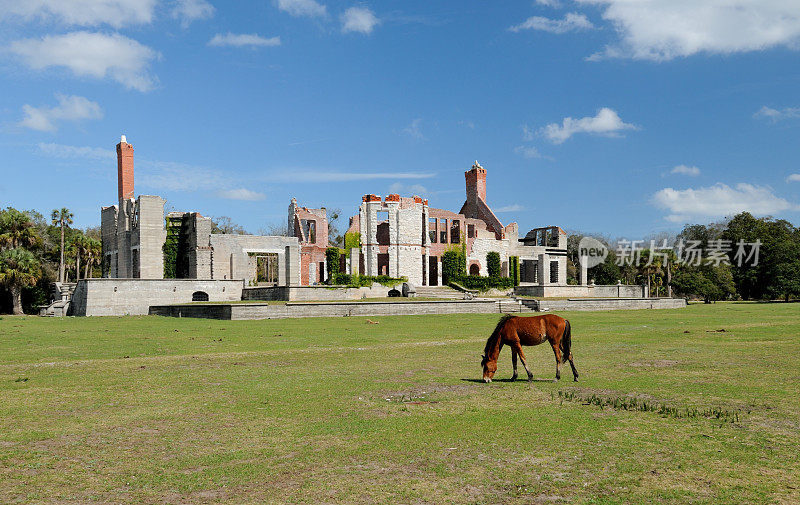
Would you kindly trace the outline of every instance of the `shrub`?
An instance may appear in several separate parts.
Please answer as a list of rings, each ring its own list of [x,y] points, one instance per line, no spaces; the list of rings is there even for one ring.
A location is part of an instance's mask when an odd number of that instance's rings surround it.
[[[518,286],[520,282],[520,272],[519,257],[515,256],[509,256],[509,275],[513,282],[513,286]]]
[[[443,253],[442,258],[442,280],[444,284],[448,284],[451,280],[459,277],[466,276],[466,258],[459,249],[453,248]]]
[[[450,283],[456,284],[469,290],[481,291],[482,292],[491,289],[509,289],[514,287],[513,279],[509,277],[492,277],[470,276],[463,275],[452,279],[451,278]]]
[[[491,278],[496,278],[501,276],[501,262],[499,253],[494,251],[490,251],[486,256],[488,275]]]
[[[343,273],[337,273],[332,279],[331,284],[342,285],[350,287],[368,287],[375,283],[377,283],[387,287],[392,287],[396,285],[407,281],[407,277],[402,277],[396,278],[384,275],[378,276],[352,275]]]
[[[352,248],[360,248],[361,246],[360,233],[351,232],[345,234],[344,240],[344,244],[345,254],[349,255]]]
[[[328,274],[328,281],[330,284],[339,272],[340,268],[340,259],[341,253],[338,247],[328,247],[326,250],[326,263]]]

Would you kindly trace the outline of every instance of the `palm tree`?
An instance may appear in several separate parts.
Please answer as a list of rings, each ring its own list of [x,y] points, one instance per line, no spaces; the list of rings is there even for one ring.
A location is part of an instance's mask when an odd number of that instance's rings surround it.
[[[93,278],[93,268],[99,264],[102,256],[102,243],[98,240],[87,237],[86,251],[87,255],[84,278]]]
[[[41,266],[33,253],[24,249],[18,248],[0,251],[0,283],[6,286],[12,295],[13,307],[13,314],[18,315],[23,314],[21,299],[22,288],[34,285],[41,276]]]
[[[9,208],[4,211],[0,211],[0,247],[16,248],[21,247],[31,247],[37,245],[41,240],[34,224],[28,215],[13,208]]]
[[[60,241],[59,281],[61,283],[65,282],[65,260],[64,256],[65,250],[65,246],[64,242],[65,238],[65,228],[72,224],[74,215],[68,208],[63,207],[60,209],[54,209],[51,214],[51,221],[54,226],[59,226],[61,234]]]
[[[81,234],[74,235],[72,242],[72,247],[74,248],[75,256],[75,279],[76,283],[80,278],[81,268],[81,258],[87,255],[87,249],[89,245],[87,237]]]

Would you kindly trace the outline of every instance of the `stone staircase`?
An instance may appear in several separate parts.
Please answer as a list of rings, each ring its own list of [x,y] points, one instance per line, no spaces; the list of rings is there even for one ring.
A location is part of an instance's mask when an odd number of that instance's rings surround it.
[[[466,294],[447,286],[415,286],[416,296],[422,298],[430,298],[448,300],[461,300],[466,299]]]
[[[62,317],[67,315],[71,301],[71,299],[76,287],[77,283],[59,283],[57,282],[52,285],[51,295],[54,300],[48,306],[39,306],[39,315],[50,317]]]

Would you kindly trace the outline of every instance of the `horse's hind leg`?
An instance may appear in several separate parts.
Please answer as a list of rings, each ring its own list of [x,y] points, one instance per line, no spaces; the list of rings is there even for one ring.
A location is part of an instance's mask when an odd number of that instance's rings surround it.
[[[574,364],[572,353],[570,351],[568,358],[572,370],[574,381],[576,382],[578,381],[578,377],[579,375]]]
[[[511,352],[512,350],[512,356],[513,374],[511,380],[514,381],[516,380],[518,376],[517,371],[517,351],[512,347]]]
[[[562,354],[560,348],[556,345],[552,345],[555,356],[556,362],[556,381],[560,380],[560,371],[562,360]]]

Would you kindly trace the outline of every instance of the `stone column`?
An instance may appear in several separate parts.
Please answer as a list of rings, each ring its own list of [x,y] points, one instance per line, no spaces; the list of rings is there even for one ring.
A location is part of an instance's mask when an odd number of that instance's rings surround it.
[[[549,255],[544,253],[538,255],[538,277],[539,285],[545,286],[550,284],[549,271]]]
[[[587,268],[588,256],[582,256],[580,259],[580,281],[581,285],[588,285]]]
[[[350,269],[350,275],[358,275],[359,271],[360,252],[360,248],[350,248],[350,264],[349,262]]]

